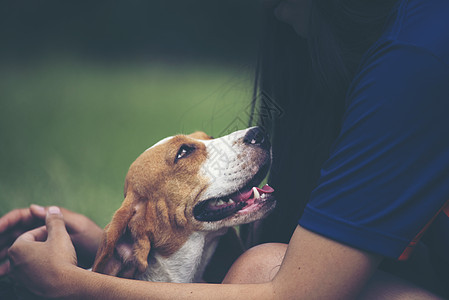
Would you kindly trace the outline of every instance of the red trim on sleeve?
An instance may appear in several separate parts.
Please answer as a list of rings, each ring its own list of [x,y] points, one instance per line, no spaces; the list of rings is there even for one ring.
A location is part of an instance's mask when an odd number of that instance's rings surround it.
[[[402,261],[403,260],[407,260],[411,255],[416,245],[420,240],[428,228],[433,222],[440,213],[442,212],[449,216],[449,199],[443,206],[431,219],[415,237],[409,244],[403,252],[398,259]]]

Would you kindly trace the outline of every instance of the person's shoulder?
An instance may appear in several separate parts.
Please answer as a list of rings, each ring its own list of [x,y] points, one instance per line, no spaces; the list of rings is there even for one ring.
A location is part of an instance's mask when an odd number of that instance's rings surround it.
[[[449,65],[449,0],[401,0],[399,5],[394,24],[388,33],[388,38],[394,40],[399,43],[407,44],[427,50],[448,65]]]
[[[375,100],[376,105],[380,104],[380,99],[385,99],[386,106],[389,110],[394,103],[399,111],[403,107],[409,107],[411,102],[418,104],[416,114],[420,114],[422,107],[418,106],[438,102],[447,111],[449,103],[447,100],[449,95],[449,60],[447,63],[428,48],[395,40],[384,39],[377,42],[364,56],[348,91],[347,98],[347,106],[351,103],[357,104],[361,101]],[[390,101],[392,96],[396,101]]]
[[[420,65],[420,62],[426,62],[431,60],[434,67],[446,69],[449,68],[449,17],[449,0],[400,0],[391,15],[388,21],[384,32],[380,38],[369,48],[362,58],[359,66],[358,73],[369,70],[374,65],[385,63],[396,65],[400,62],[405,64]],[[433,64],[433,61],[438,61],[440,65]],[[397,68],[398,72],[402,68]]]

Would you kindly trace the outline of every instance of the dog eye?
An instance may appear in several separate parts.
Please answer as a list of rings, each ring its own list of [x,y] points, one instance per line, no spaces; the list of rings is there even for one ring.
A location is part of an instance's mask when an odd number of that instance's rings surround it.
[[[195,147],[187,145],[182,145],[178,151],[177,155],[176,156],[175,161],[176,163],[179,159],[184,158],[190,155],[195,149]]]

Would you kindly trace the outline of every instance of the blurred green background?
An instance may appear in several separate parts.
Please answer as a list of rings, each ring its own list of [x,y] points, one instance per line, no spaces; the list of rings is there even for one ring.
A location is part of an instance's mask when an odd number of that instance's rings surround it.
[[[258,18],[258,0],[213,0],[89,1],[3,0],[0,5],[0,216],[14,208],[27,206],[32,203],[43,205],[59,205],[87,215],[103,227],[122,202],[124,177],[130,164],[142,151],[166,136],[198,130],[217,136],[246,126],[252,89],[253,72],[257,48]]]

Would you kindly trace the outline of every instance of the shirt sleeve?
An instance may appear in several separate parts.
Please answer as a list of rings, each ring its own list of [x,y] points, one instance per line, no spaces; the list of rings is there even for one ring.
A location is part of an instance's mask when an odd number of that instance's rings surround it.
[[[386,41],[377,45],[366,57],[348,92],[345,113],[340,134],[333,147],[329,158],[323,166],[319,182],[299,223],[302,227],[350,246],[393,258],[400,258],[403,253],[439,212],[449,198],[449,67],[436,56],[422,48],[393,41]]]

